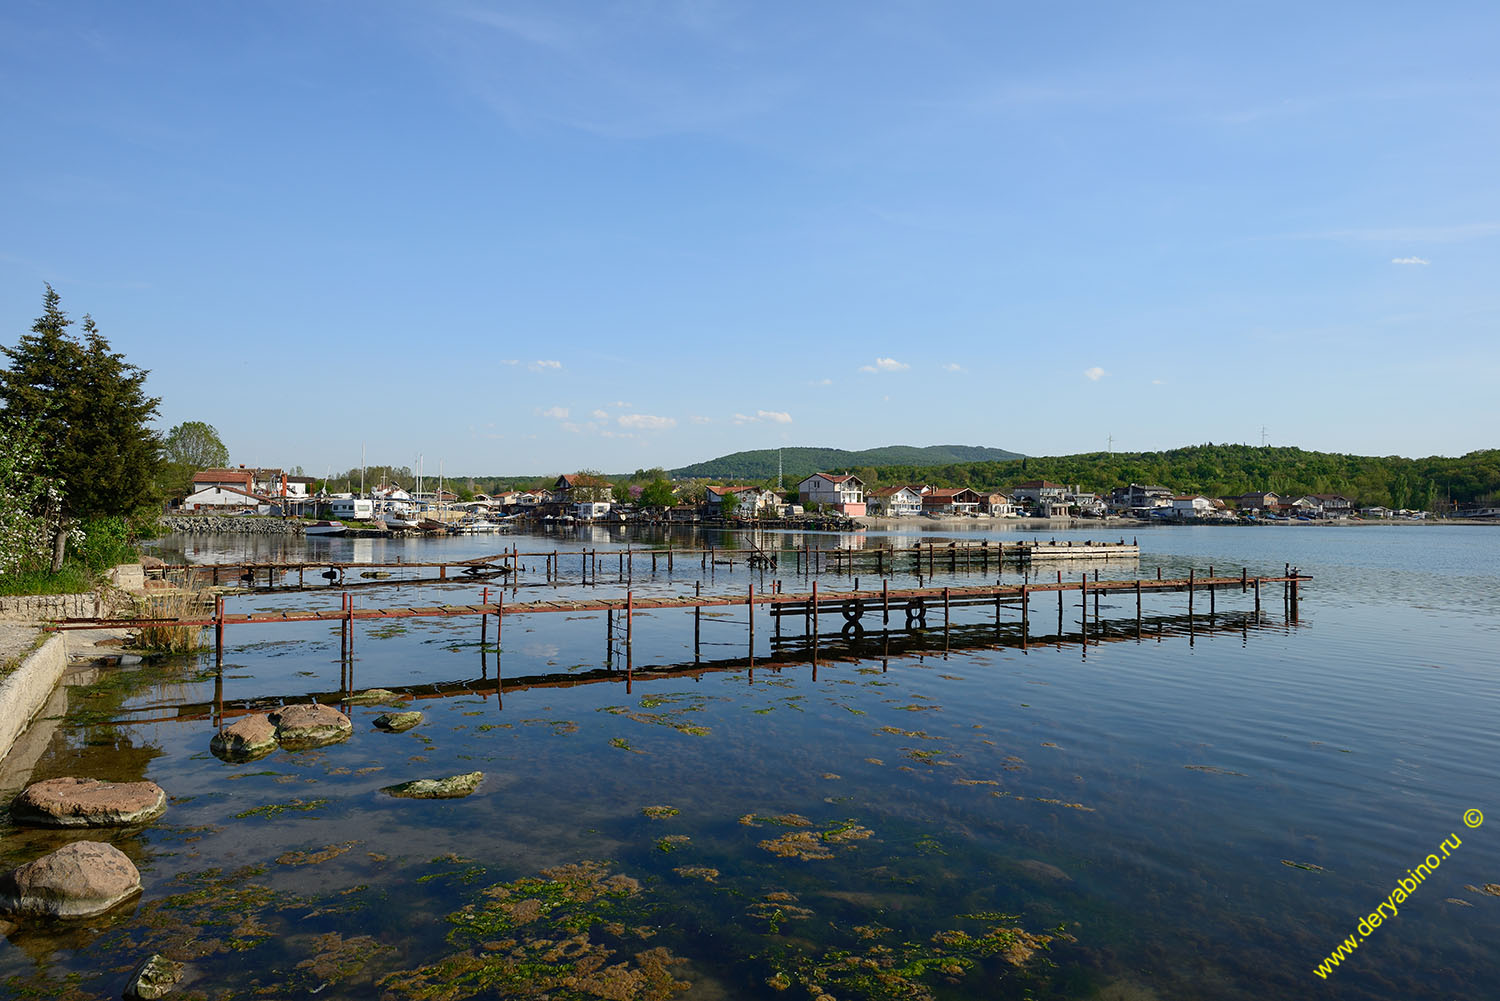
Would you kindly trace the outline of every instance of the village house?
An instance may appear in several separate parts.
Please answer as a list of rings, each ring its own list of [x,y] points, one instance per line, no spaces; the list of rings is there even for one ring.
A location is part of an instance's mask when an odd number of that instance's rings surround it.
[[[858,477],[851,474],[816,473],[798,483],[799,499],[804,506],[818,504],[852,517],[862,516],[867,512],[864,497],[864,484]]]
[[[928,488],[923,486],[901,485],[880,488],[869,493],[866,498],[868,514],[885,517],[912,517],[921,513],[923,492]]]
[[[780,497],[773,490],[752,486],[707,486],[705,493],[705,502],[711,514],[723,515],[725,499],[732,496],[736,499],[733,513],[735,517],[748,518],[765,516],[778,517],[782,506]]]
[[[1273,492],[1252,492],[1239,495],[1235,500],[1236,507],[1243,513],[1251,513],[1270,512],[1276,510],[1281,502],[1280,496]]]
[[[1353,503],[1347,498],[1338,494],[1313,494],[1301,499],[1311,500],[1322,518],[1348,518],[1353,512]]]
[[[1201,495],[1183,495],[1173,497],[1171,510],[1174,517],[1182,519],[1191,519],[1207,517],[1214,509],[1214,501]]]
[[[1016,501],[1034,509],[1046,501],[1062,501],[1068,491],[1067,486],[1042,480],[1020,482],[1011,488],[1011,495]]]
[[[1017,513],[1009,495],[1002,491],[997,491],[981,496],[980,510],[992,517],[1014,517]]]
[[[1075,490],[1067,494],[1065,499],[1072,508],[1076,508],[1079,514],[1090,517],[1104,517],[1106,513],[1106,506],[1103,500],[1095,493],[1077,491],[1075,487]]]
[[[255,510],[267,502],[265,498],[236,487],[210,484],[200,487],[189,494],[181,501],[180,509],[186,511],[208,511],[229,512]]]
[[[1153,510],[1173,507],[1173,492],[1166,487],[1132,483],[1127,486],[1115,488],[1111,493],[1108,500],[1108,507],[1113,510],[1141,515],[1149,515]]]
[[[192,479],[192,491],[196,492],[204,488],[219,487],[235,489],[247,494],[255,494],[255,482],[254,471],[241,467],[237,469],[225,468],[213,468],[201,470],[195,473]]]
[[[922,509],[924,514],[947,516],[964,516],[977,514],[981,495],[969,488],[934,488],[922,496]]]

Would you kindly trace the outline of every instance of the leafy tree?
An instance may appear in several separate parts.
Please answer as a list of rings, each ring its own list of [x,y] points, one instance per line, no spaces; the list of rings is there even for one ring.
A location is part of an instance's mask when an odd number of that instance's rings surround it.
[[[160,483],[164,493],[180,496],[191,491],[192,477],[203,469],[226,467],[229,462],[229,453],[214,427],[203,422],[189,421],[176,426],[169,431],[163,442],[163,463]]]
[[[38,461],[38,474],[60,484],[60,496],[49,525],[53,543],[52,572],[61,570],[69,529],[80,518],[136,515],[155,500],[161,441],[148,425],[155,416],[159,400],[144,394],[146,373],[112,350],[90,316],[84,315],[82,339],[67,332],[72,323],[60,306],[60,297],[50,285],[46,286],[43,313],[15,347],[1,347],[11,366],[0,373],[0,400],[12,420],[32,421],[45,442]]]
[[[639,499],[640,506],[647,508],[659,508],[670,507],[676,503],[676,498],[671,483],[664,478],[653,480],[645,485]]]
[[[738,493],[728,493],[720,495],[719,508],[722,516],[727,519],[735,517],[740,507],[740,497]]]
[[[570,493],[570,500],[578,502],[607,502],[613,499],[612,487],[597,470],[584,469],[574,474],[574,485]]]
[[[214,427],[206,423],[198,421],[188,421],[173,427],[164,438],[162,449],[166,462],[193,465],[196,470],[227,467],[230,453]]]

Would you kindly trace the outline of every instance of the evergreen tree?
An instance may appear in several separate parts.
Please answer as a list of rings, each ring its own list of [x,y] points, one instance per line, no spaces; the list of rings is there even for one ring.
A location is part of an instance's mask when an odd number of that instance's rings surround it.
[[[47,284],[42,314],[15,347],[0,347],[9,360],[9,369],[0,372],[0,399],[10,420],[33,422],[46,443],[39,457],[39,474],[61,484],[60,497],[50,525],[53,542],[52,570],[60,571],[70,526],[80,518],[136,514],[155,499],[155,483],[161,462],[161,441],[147,423],[155,416],[159,400],[144,394],[145,371],[124,361],[123,355],[112,351],[90,316],[84,316],[82,340],[69,333],[72,322],[60,308],[60,296]]]

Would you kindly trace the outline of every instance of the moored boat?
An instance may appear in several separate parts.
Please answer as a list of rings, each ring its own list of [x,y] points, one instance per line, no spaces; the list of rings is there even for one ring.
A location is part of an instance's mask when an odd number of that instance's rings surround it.
[[[345,534],[346,528],[341,521],[321,520],[305,525],[304,534],[310,536],[339,536]]]

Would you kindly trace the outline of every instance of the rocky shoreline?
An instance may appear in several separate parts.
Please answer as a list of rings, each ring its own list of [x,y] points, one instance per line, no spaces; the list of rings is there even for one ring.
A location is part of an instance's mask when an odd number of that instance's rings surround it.
[[[305,532],[302,523],[295,520],[267,517],[209,516],[164,516],[158,519],[163,531],[193,534],[254,534],[277,535],[301,535]]]

